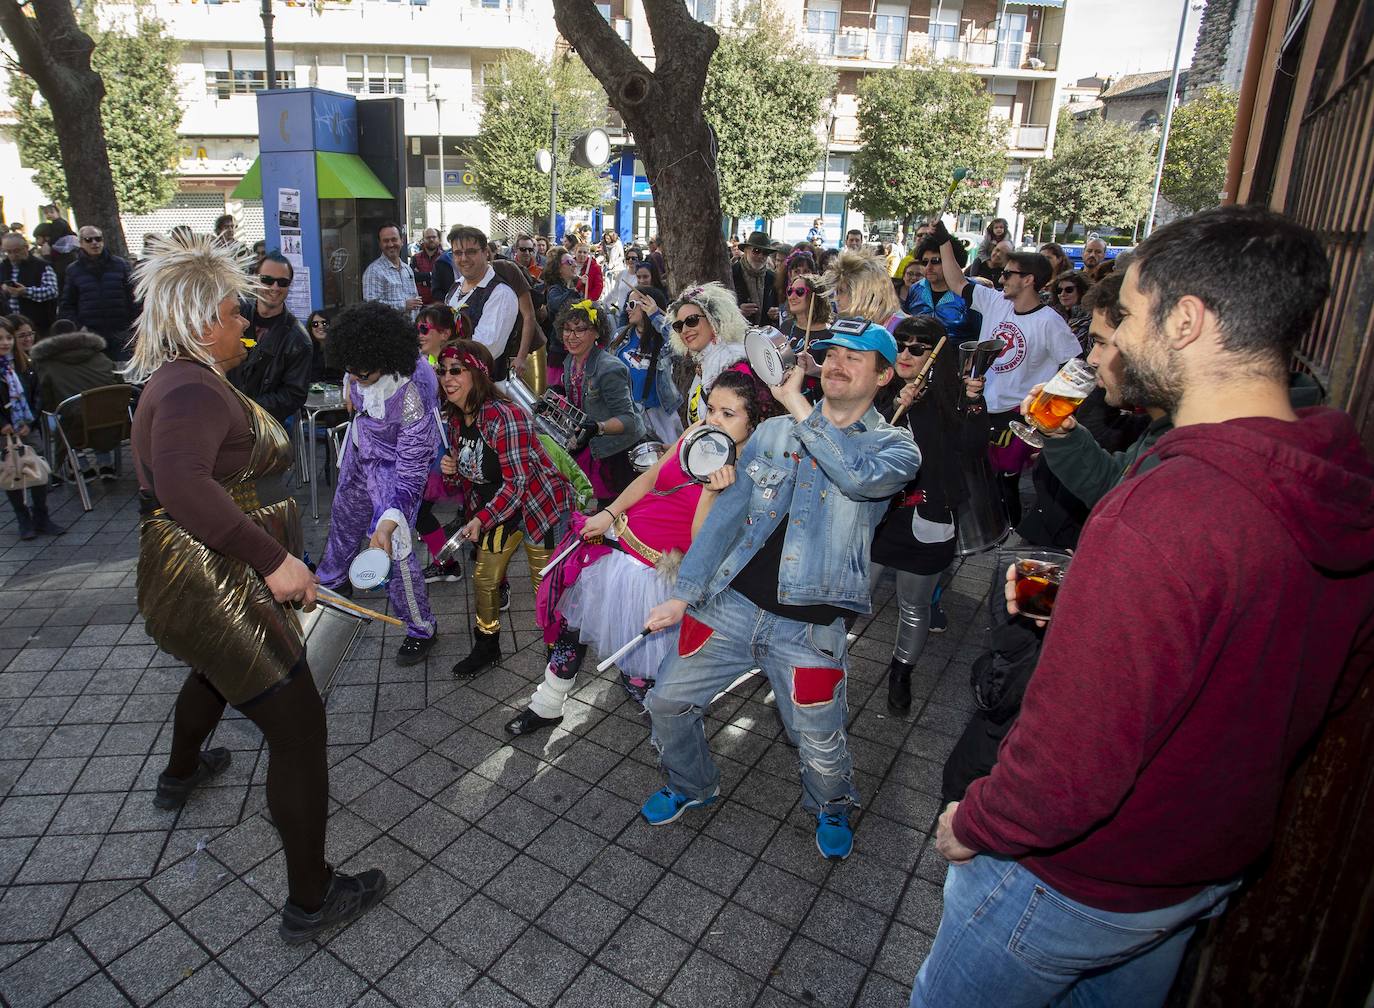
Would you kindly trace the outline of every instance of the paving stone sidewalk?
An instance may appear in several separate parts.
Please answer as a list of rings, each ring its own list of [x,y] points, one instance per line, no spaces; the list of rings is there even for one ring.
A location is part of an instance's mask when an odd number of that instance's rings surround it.
[[[902,1005],[939,920],[944,865],[931,844],[942,764],[971,707],[967,670],[979,646],[992,558],[964,562],[944,598],[951,629],[931,639],[915,674],[912,717],[892,719],[885,709],[885,674],[896,623],[890,587],[879,590],[876,616],[860,623],[850,662],[851,743],[863,805],[854,854],[842,864],[821,861],[813,842],[814,821],[800,809],[797,759],[768,700],[767,682],[749,681],[711,707],[706,728],[723,775],[723,801],[665,828],[651,829],[636,815],[640,801],[660,785],[643,715],[589,659],[562,728],[508,746],[500,726],[523,705],[544,665],[523,558],[512,568],[513,603],[500,667],[460,686],[448,669],[470,646],[469,584],[431,585],[442,636],[425,665],[401,669],[392,661],[400,632],[372,625],[334,681],[327,701],[331,772],[328,855],[345,870],[382,866],[393,886],[383,905],[324,941],[288,948],[275,933],[285,890],[283,853],[265,810],[266,753],[252,724],[231,715],[211,740],[234,751],[232,767],[174,814],[154,809],[152,791],[170,745],[170,713],[185,670],[146,639],[134,600],[138,515],[131,481],[96,487],[96,510],[83,515],[73,492],[56,489],[51,499],[67,536],[19,544],[11,515],[0,526],[0,952],[0,997],[6,1005],[387,1006],[787,1006]],[[309,552],[321,555],[328,512],[306,521]]]

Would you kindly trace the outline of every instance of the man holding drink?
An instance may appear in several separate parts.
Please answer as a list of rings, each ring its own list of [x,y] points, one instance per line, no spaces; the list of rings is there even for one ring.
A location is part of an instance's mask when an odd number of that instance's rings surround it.
[[[1116,338],[1122,399],[1172,415],[1176,427],[1152,449],[1158,466],[1123,483],[1100,500],[1084,530],[1016,724],[1003,743],[994,769],[940,816],[936,848],[950,861],[941,927],[913,988],[912,1006],[1042,1006],[1066,994],[1096,1004],[1162,1005],[1196,922],[1221,912],[1244,872],[1269,845],[1287,775],[1327,714],[1347,702],[1357,684],[1348,657],[1374,643],[1374,468],[1349,417],[1335,410],[1290,408],[1287,363],[1328,293],[1328,263],[1315,236],[1267,209],[1227,206],[1169,224],[1140,245],[1124,279]]]

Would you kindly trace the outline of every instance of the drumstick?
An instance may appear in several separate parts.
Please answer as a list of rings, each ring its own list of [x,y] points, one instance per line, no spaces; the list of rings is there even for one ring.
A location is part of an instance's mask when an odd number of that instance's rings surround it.
[[[812,318],[812,310],[814,298],[814,291],[807,298],[806,320],[804,330],[804,339],[803,352],[809,353],[809,349],[811,341],[810,323]]]
[[[607,658],[597,665],[596,669],[598,673],[605,671],[628,652],[644,640],[652,631],[646,627],[641,633],[624,645]]]
[[[446,428],[442,415],[438,406],[436,405],[433,410],[438,426],[441,441],[446,454],[450,452],[451,448],[449,441],[447,437]]]
[[[320,585],[317,589],[317,602],[326,606],[350,612],[354,614],[381,621],[401,628],[406,625],[403,621],[359,605],[327,588]]]
[[[915,379],[910,384],[914,385],[922,381],[926,377],[933,365],[938,354],[946,342],[947,337],[942,336],[934,348],[930,356]],[[904,404],[893,414],[892,423],[896,423],[907,409],[910,404]]]

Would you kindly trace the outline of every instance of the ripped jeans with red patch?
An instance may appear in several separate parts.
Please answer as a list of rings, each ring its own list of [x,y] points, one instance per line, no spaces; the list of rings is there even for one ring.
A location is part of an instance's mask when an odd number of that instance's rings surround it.
[[[845,685],[846,629],[842,619],[827,627],[795,621],[764,611],[735,591],[728,588],[701,606],[689,609],[680,628],[678,646],[665,658],[655,685],[645,700],[652,719],[652,740],[671,789],[696,800],[713,794],[721,776],[709,753],[702,716],[714,697],[744,673],[758,667],[768,676],[784,723],[799,752],[803,805],[810,813],[833,812],[844,814],[859,805],[845,731],[847,704]]]

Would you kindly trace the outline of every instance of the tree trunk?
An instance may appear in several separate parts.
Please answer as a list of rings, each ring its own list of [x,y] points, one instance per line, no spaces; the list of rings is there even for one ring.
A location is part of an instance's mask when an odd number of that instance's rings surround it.
[[[101,76],[90,67],[94,41],[78,26],[69,0],[54,0],[30,5],[34,17],[28,17],[14,0],[0,0],[0,24],[14,49],[21,69],[32,78],[51,109],[60,147],[70,203],[79,225],[100,227],[105,237],[105,248],[116,255],[127,255],[100,110],[105,91]]]
[[[713,137],[704,118],[702,100],[708,65],[719,40],[714,30],[690,16],[682,0],[644,0],[644,7],[658,60],[652,73],[633,53],[589,0],[553,0],[558,31],[573,45],[631,131],[651,185],[668,272],[666,280],[671,294],[690,284],[715,279],[730,285],[729,259],[721,227],[721,212]]]

